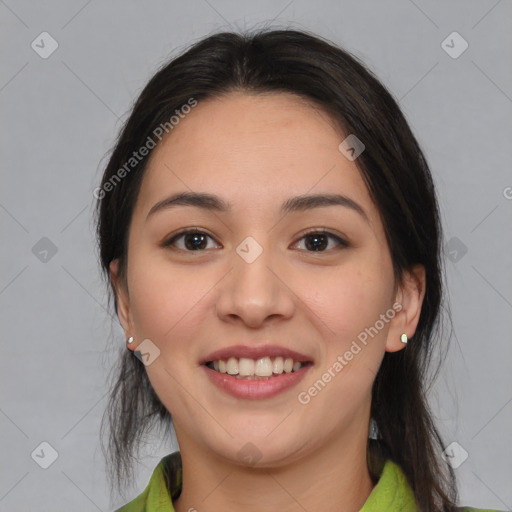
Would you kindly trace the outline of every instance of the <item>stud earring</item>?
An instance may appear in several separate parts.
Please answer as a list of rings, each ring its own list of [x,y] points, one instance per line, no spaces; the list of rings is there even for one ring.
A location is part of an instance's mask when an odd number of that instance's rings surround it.
[[[133,343],[134,339],[134,338],[135,337],[131,336],[126,340],[127,344],[129,344]]]
[[[408,340],[408,338],[406,334],[404,332],[401,336],[401,342],[405,344],[407,344]]]

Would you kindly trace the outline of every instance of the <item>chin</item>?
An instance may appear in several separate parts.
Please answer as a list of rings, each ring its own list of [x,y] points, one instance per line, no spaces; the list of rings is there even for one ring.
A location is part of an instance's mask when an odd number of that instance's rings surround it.
[[[285,444],[282,439],[275,439],[272,443],[264,436],[250,438],[245,432],[245,436],[235,436],[234,439],[228,441],[226,446],[222,448],[222,443],[215,444],[215,452],[221,457],[230,463],[245,467],[268,468],[283,467],[301,458],[307,454],[303,437],[294,441],[287,438]]]

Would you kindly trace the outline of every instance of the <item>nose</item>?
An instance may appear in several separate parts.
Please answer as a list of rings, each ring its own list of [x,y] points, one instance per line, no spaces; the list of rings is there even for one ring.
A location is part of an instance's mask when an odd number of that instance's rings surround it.
[[[290,319],[293,315],[296,305],[296,298],[292,290],[281,265],[280,270],[272,259],[269,251],[264,251],[256,260],[249,263],[237,254],[233,254],[233,270],[221,281],[219,293],[217,297],[216,310],[218,317],[225,322],[234,323],[242,323],[251,328],[257,328],[275,321]]]

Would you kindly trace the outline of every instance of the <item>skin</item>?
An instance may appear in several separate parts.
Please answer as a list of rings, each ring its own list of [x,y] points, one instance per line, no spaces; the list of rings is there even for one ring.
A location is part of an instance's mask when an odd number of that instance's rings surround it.
[[[174,505],[177,512],[194,508],[201,512],[224,510],[237,511],[359,511],[374,487],[366,463],[372,384],[385,352],[405,349],[400,334],[414,335],[424,294],[425,274],[422,266],[414,267],[401,284],[394,281],[391,258],[379,213],[371,199],[355,162],[349,161],[337,148],[345,136],[325,111],[287,92],[255,95],[239,92],[199,103],[152,152],[130,225],[126,282],[119,277],[118,259],[111,263],[111,274],[125,336],[134,336],[133,350],[147,337],[160,349],[160,355],[145,369],[158,396],[172,415],[183,462],[183,492]],[[260,400],[237,399],[221,391],[209,381],[198,361],[215,350],[239,344],[246,345],[278,344],[310,356],[315,364],[297,386],[271,398]],[[306,406],[298,402],[297,394],[308,389],[348,349],[359,333],[376,322],[395,302],[403,307]],[[174,193],[191,191],[215,194],[234,205],[231,213],[223,213],[179,205],[146,218],[152,205]],[[338,205],[279,215],[279,205],[291,196],[334,192],[348,196],[365,210],[369,222],[352,209]],[[175,247],[163,245],[173,234],[186,227],[196,227],[208,233],[203,250],[186,250],[186,236],[175,240]],[[322,251],[314,251],[303,231],[310,228],[324,228],[348,242],[348,248],[328,236]],[[264,250],[254,262],[248,264],[235,250],[248,235],[254,238]],[[236,454],[250,441],[261,457],[255,465],[242,463]]]

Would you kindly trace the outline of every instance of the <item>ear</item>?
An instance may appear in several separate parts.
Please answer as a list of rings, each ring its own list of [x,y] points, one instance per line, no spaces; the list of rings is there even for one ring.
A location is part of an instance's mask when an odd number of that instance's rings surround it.
[[[401,340],[401,335],[405,333],[409,339],[414,335],[419,320],[425,293],[426,279],[426,273],[423,265],[417,264],[409,271],[405,271],[403,277],[403,283],[399,286],[395,296],[395,303],[393,308],[397,313],[390,323],[385,350],[388,352],[395,352],[402,349],[406,346]]]
[[[110,270],[110,279],[115,293],[117,305],[117,312],[119,320],[125,332],[125,339],[134,334],[133,324],[130,306],[129,296],[126,284],[121,279],[119,273],[119,258],[111,261],[109,266]]]

